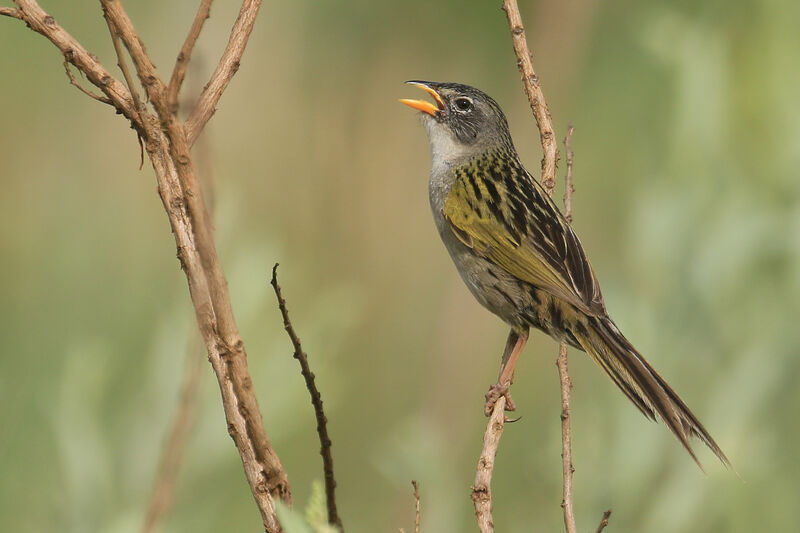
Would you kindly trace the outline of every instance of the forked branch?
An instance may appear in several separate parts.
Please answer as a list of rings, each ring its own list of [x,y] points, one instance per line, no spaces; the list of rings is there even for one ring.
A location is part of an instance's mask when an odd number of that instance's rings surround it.
[[[188,34],[182,46],[177,58],[167,90],[167,102],[171,111],[177,112],[178,106],[178,94],[181,88],[191,56],[193,50],[205,22],[210,16],[210,9],[213,0],[201,0],[201,2]]]
[[[254,25],[256,16],[261,4],[261,0],[244,0],[237,18],[234,24],[226,47],[214,72],[186,121],[184,128],[189,146],[193,145],[205,124],[209,120],[216,110],[216,106],[221,96],[234,74],[238,71],[241,59]]]
[[[22,20],[58,47],[67,62],[73,65],[110,100],[113,106],[130,121],[142,140],[155,172],[160,195],[175,238],[179,261],[185,273],[198,324],[211,363],[219,383],[229,433],[237,446],[252,493],[261,513],[265,529],[270,533],[281,531],[275,514],[273,496],[291,503],[291,493],[285,471],[266,434],[248,368],[245,349],[234,318],[226,281],[218,259],[209,217],[194,171],[187,132],[191,132],[191,142],[195,140],[212,113],[198,110],[213,109],[236,70],[254,23],[261,1],[244,0],[222,59],[201,101],[191,127],[179,122],[175,106],[169,106],[167,86],[158,75],[140,37],[119,0],[101,0],[121,67],[128,71],[120,41],[130,56],[141,86],[149,102],[149,106],[135,98],[136,85],[130,71],[125,76],[130,89],[111,75],[97,59],[84,48],[33,0],[15,0],[18,9],[2,8],[0,14]]]

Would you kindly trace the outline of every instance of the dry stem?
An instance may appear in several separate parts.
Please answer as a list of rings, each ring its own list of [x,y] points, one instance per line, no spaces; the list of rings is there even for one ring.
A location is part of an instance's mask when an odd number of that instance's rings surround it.
[[[559,355],[557,359],[557,365],[561,388],[561,400],[562,454],[563,494],[561,506],[563,510],[566,533],[576,533],[572,487],[572,482],[574,471],[571,452],[571,436],[570,397],[572,385],[568,370],[568,351],[566,343],[561,342],[559,349]],[[570,124],[564,141],[566,150],[567,166],[565,178],[566,185],[564,199],[565,211],[564,215],[568,220],[572,220],[571,201],[573,191],[572,182],[573,154],[571,150],[571,137],[574,129]],[[552,188],[550,192],[552,196]]]
[[[420,503],[419,486],[418,482],[416,480],[412,480],[412,484],[414,489],[415,507],[415,522],[414,533],[420,533],[421,511]]]
[[[567,128],[567,133],[564,140],[566,156],[565,190],[563,200],[565,210],[564,215],[568,222],[572,223],[572,196],[575,190],[573,184],[572,176],[574,156],[572,149],[571,142],[574,128],[570,122]]]
[[[184,128],[189,146],[193,145],[205,124],[209,120],[216,110],[216,106],[222,94],[233,76],[239,70],[240,62],[255,22],[256,16],[261,4],[261,0],[244,0],[237,18],[232,28],[229,40],[215,70],[192,111],[185,123]]]
[[[194,420],[194,414],[200,391],[200,379],[203,362],[200,352],[199,339],[194,333],[191,338],[191,346],[186,355],[182,388],[179,405],[173,417],[171,426],[156,475],[153,490],[142,528],[142,533],[152,533],[156,530],[171,506],[180,465]],[[204,187],[208,191],[209,211],[213,219],[215,199],[214,191],[213,172],[209,157],[210,150],[207,138],[202,136],[195,151],[199,162],[200,174]]]
[[[576,527],[572,491],[572,481],[574,470],[571,454],[570,402],[570,392],[572,385],[567,366],[567,345],[562,342],[559,348],[559,355],[557,359],[557,364],[561,387],[561,410],[562,440],[562,457],[563,491],[562,504],[566,533],[576,533]]]
[[[289,317],[288,310],[279,285],[277,281],[277,269],[279,265],[276,263],[273,268],[271,282],[278,301],[278,305],[283,319],[285,329],[294,348],[294,357],[300,363],[302,375],[309,391],[317,422],[317,430],[321,446],[320,451],[323,461],[328,517],[328,522],[335,525],[343,532],[342,522],[338,514],[335,497],[335,490],[336,486],[331,449],[332,443],[327,430],[327,418],[324,412],[321,395],[315,384],[315,375],[311,372],[306,353],[302,349],[301,342],[294,329]]]
[[[217,256],[209,219],[200,189],[197,185],[186,132],[192,132],[191,140],[196,139],[212,112],[197,112],[213,108],[236,70],[260,6],[259,0],[244,0],[227,47],[210,83],[214,88],[195,108],[195,119],[189,128],[179,122],[176,110],[170,108],[164,83],[156,72],[137,32],[118,0],[100,0],[113,37],[121,40],[130,55],[143,88],[155,112],[135,101],[131,91],[135,91],[131,76],[127,76],[131,90],[110,75],[106,69],[33,0],[15,0],[18,10],[4,8],[0,14],[21,19],[59,48],[65,59],[80,71],[109,98],[116,109],[128,119],[141,137],[156,174],[158,189],[174,235],[181,265],[186,275],[198,325],[203,336],[208,356],[219,382],[229,432],[239,450],[247,478],[268,532],[280,531],[272,500],[274,496],[291,503],[291,495],[285,471],[264,430],[246,359],[246,353],[234,319],[226,282]],[[120,64],[124,65],[121,49],[117,47]]]
[[[0,7],[0,15],[7,16],[13,18],[19,19],[20,20],[24,20],[23,16],[21,11],[17,9],[9,7]]]
[[[608,524],[609,520],[610,517],[612,513],[612,509],[608,509],[608,510],[604,512],[603,516],[599,525],[597,529],[596,528],[596,533],[602,533],[602,532]]]
[[[517,65],[521,75],[531,109],[538,125],[543,152],[541,183],[546,188],[551,189],[555,186],[556,168],[558,157],[558,150],[549,110],[537,76],[532,66],[532,56],[526,40],[524,27],[516,0],[503,0],[502,8],[506,14],[512,36],[513,47],[517,58]]]
[[[213,0],[202,0],[184,43],[178,55],[167,90],[167,101],[168,105],[173,112],[177,112],[178,106],[178,94],[181,88],[191,56],[194,47],[205,22],[210,16],[210,9]]]
[[[538,126],[543,153],[541,182],[548,194],[552,197],[555,182],[558,151],[550,115],[545,98],[532,65],[532,56],[528,47],[520,13],[516,0],[503,0],[503,9],[507,16],[518,66],[530,105]],[[557,360],[561,389],[561,398],[563,495],[562,504],[566,531],[572,533],[576,532],[572,491],[572,479],[574,471],[571,455],[570,392],[572,386],[567,367],[567,345],[562,342],[559,348],[559,355]],[[567,166],[565,196],[564,195],[565,216],[569,222],[572,218],[571,201],[574,189],[572,185],[572,173],[573,155],[571,149],[571,138],[573,127],[569,126],[565,143],[567,151]]]
[[[475,479],[471,494],[475,509],[475,513],[479,528],[481,533],[492,533],[494,529],[492,514],[492,507],[491,482],[495,460],[505,421],[505,411],[506,400],[505,396],[501,396],[495,404],[484,434],[482,451],[477,464]]]

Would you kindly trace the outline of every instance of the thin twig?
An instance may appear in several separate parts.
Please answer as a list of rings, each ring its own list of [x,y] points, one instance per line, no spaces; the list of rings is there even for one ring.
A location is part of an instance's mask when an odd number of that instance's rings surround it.
[[[173,112],[177,112],[178,102],[178,94],[186,74],[186,70],[191,57],[193,49],[205,22],[210,17],[210,10],[213,0],[201,0],[198,10],[185,40],[178,55],[167,90],[167,103]]]
[[[541,163],[542,173],[541,179],[542,185],[546,188],[552,189],[555,184],[558,150],[549,110],[532,63],[532,56],[526,40],[524,27],[516,0],[503,0],[502,8],[506,14],[512,37],[513,46],[517,59],[517,65],[520,72],[529,102],[538,126],[543,150],[543,158]]]
[[[421,511],[419,489],[419,485],[416,480],[412,480],[412,484],[414,489],[415,507],[415,522],[414,533],[420,533]]]
[[[113,106],[113,104],[110,99],[104,96],[100,96],[81,86],[72,73],[69,62],[66,59],[63,64],[70,83],[86,95],[96,100]]]
[[[328,517],[329,523],[337,526],[343,532],[341,519],[338,514],[335,497],[336,484],[331,451],[331,442],[327,429],[327,418],[324,413],[321,395],[315,384],[315,374],[311,372],[306,353],[302,349],[301,342],[294,329],[289,317],[286,301],[282,296],[281,289],[277,281],[277,269],[279,265],[276,263],[272,270],[271,284],[275,292],[285,329],[294,348],[294,357],[300,363],[302,375],[309,391],[317,422],[317,430],[321,446],[320,451],[323,461]]]
[[[142,118],[142,114],[144,110],[140,101],[137,90],[124,57],[124,52],[120,43],[119,36],[119,29],[109,17],[104,8],[104,14],[117,58],[117,64],[122,73],[134,102],[134,106],[138,115],[139,120],[143,122]]]
[[[4,8],[2,14],[22,20],[34,31],[42,35],[56,46],[63,55],[66,61],[73,65],[86,76],[89,81],[99,89],[110,99],[117,111],[127,118],[138,132],[143,133],[143,126],[139,120],[130,94],[125,85],[113,77],[97,58],[87,50],[50,15],[41,8],[35,0],[14,0],[20,9]]]
[[[572,176],[574,155],[571,144],[572,137],[574,130],[573,124],[569,123],[567,128],[567,132],[564,141],[566,156],[565,190],[563,199],[565,211],[564,210],[564,215],[568,222],[572,223],[572,196],[575,190],[573,184]]]
[[[475,481],[473,485],[471,494],[475,510],[476,519],[481,533],[492,533],[494,529],[492,514],[492,506],[491,481],[497,452],[504,427],[505,417],[504,413],[506,402],[505,396],[501,396],[496,402],[484,433],[482,450],[477,464]]]
[[[599,525],[597,529],[596,528],[596,533],[601,533],[609,523],[609,519],[612,513],[612,509],[609,509],[603,513],[603,516]]]
[[[237,18],[232,28],[228,43],[216,68],[194,108],[185,122],[185,129],[187,141],[190,146],[194,143],[206,123],[214,113],[218,102],[223,92],[234,75],[238,71],[241,59],[254,25],[255,19],[261,4],[261,0],[244,0]]]
[[[20,20],[24,20],[23,14],[19,9],[8,7],[0,7],[0,15],[7,16],[13,18],[19,19]]]
[[[160,107],[165,107],[163,96],[165,86],[158,74],[133,24],[121,2],[112,0],[100,0],[104,16],[108,23],[121,68],[130,87],[132,78],[127,70],[119,42],[120,38],[129,53],[146,96],[158,111]],[[163,118],[159,113],[159,117],[163,122]],[[142,110],[141,105],[137,109]]]
[[[561,409],[562,443],[563,496],[561,505],[563,510],[566,533],[576,533],[576,528],[572,490],[572,481],[574,470],[572,462],[571,449],[570,406],[570,393],[572,386],[567,367],[567,345],[562,342],[559,348],[559,353],[557,364],[561,387]]]
[[[572,385],[568,370],[568,351],[566,343],[561,342],[557,364],[561,388],[562,461],[563,489],[562,505],[565,525],[567,533],[577,533],[575,518],[572,485],[574,471],[571,449],[571,433],[570,400]],[[571,139],[574,129],[570,124],[564,141],[566,151],[567,167],[565,177],[566,188],[564,196],[565,218],[571,221],[572,217],[571,203],[573,190],[572,181],[573,159],[574,155],[571,149]]]
[[[199,352],[201,348],[195,333],[186,354],[185,372],[179,404],[174,416],[166,445],[163,452],[155,480],[152,494],[141,532],[150,533],[156,531],[159,524],[169,509],[173,500],[175,488],[181,462],[194,420],[194,415],[199,389],[201,372],[203,367],[203,358]]]

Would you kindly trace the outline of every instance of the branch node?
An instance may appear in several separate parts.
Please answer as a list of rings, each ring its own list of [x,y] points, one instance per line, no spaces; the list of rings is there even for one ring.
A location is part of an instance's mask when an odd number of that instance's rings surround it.
[[[596,528],[596,533],[601,533],[609,523],[609,519],[613,511],[612,509],[609,509],[603,513],[603,516],[599,525],[597,529]]]

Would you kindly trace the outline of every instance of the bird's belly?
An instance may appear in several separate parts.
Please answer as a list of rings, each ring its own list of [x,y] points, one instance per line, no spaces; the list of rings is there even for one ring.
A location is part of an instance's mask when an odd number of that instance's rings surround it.
[[[524,315],[524,309],[532,303],[528,293],[531,288],[528,284],[521,282],[493,263],[475,254],[456,239],[448,239],[453,234],[442,236],[449,253],[461,277],[470,291],[479,303],[511,326],[521,327],[531,325]]]
[[[481,258],[467,254],[453,258],[461,277],[470,291],[480,304],[509,324],[519,326],[523,325],[519,315],[521,299],[519,288],[510,280],[504,279],[509,276],[493,264]]]
[[[571,324],[576,317],[574,308],[567,303],[528,283],[518,279],[493,263],[473,253],[459,241],[449,243],[445,238],[445,244],[460,275],[470,291],[479,303],[513,327],[533,327],[541,330],[557,340],[563,340],[576,347],[581,348],[571,332]]]

